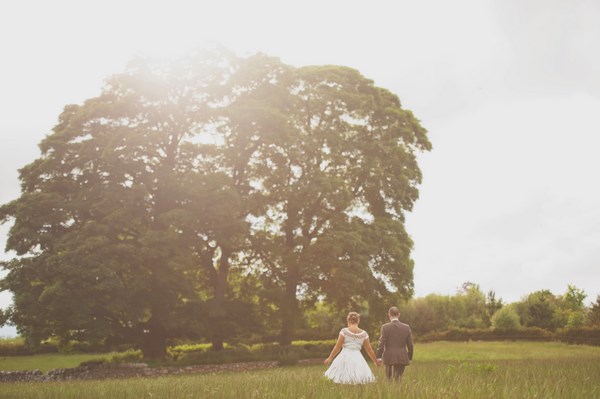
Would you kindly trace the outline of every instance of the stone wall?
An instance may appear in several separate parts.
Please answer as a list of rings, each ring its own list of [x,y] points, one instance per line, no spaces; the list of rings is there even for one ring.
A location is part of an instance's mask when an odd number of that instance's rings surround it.
[[[154,377],[170,375],[235,371],[243,371],[278,367],[278,362],[274,361],[264,362],[233,363],[216,365],[201,365],[182,367],[162,367],[150,368],[144,363],[115,364],[105,363],[81,366],[74,368],[63,368],[52,370],[45,374],[39,370],[27,371],[0,371],[0,382],[36,382],[57,381],[124,378],[147,377]],[[320,359],[300,360],[299,364],[311,364],[322,363]]]

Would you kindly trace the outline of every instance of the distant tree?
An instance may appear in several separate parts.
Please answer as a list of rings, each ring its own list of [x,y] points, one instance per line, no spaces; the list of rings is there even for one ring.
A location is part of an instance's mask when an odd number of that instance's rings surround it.
[[[582,310],[584,307],[584,301],[587,296],[584,291],[580,289],[573,285],[569,284],[566,292],[563,297],[563,300],[568,308],[574,311]]]
[[[453,299],[454,302],[463,309],[462,314],[456,322],[458,327],[477,328],[487,327],[490,325],[486,324],[487,314],[486,298],[484,293],[480,289],[478,284],[468,282],[463,285],[462,290]]]
[[[494,291],[490,290],[486,296],[486,312],[485,321],[487,326],[491,326],[491,319],[494,314],[500,309],[504,306],[502,299],[496,299],[496,295]]]
[[[567,328],[577,328],[581,327],[585,325],[586,317],[586,313],[583,311],[574,311],[576,312],[571,312],[568,316],[567,322],[565,326]]]
[[[518,314],[515,309],[511,306],[504,306],[495,312],[491,318],[492,328],[499,330],[515,330],[521,327],[520,319]]]
[[[566,292],[560,299],[556,317],[560,322],[561,326],[569,328],[575,328],[583,326],[585,324],[586,312],[584,301],[587,296],[583,290],[579,289],[573,285],[569,284]]]
[[[538,327],[551,330],[564,326],[565,322],[557,318],[557,311],[559,308],[559,299],[548,290],[540,290],[530,294],[522,301],[515,305],[519,314],[522,325],[528,327]]]
[[[415,335],[422,335],[434,331],[439,331],[448,329],[452,325],[451,297],[437,294],[430,294],[425,297],[417,298],[409,301],[400,307],[402,320],[408,323]]]
[[[402,318],[408,322],[415,334],[420,335],[430,332],[446,330],[450,328],[480,328],[489,327],[488,308],[485,294],[480,290],[479,285],[468,282],[459,289],[455,295],[445,295],[431,294],[424,297],[411,300],[401,306]]]
[[[9,320],[9,311],[3,310],[5,309],[0,309],[0,326],[2,326],[6,324]]]
[[[332,306],[322,301],[320,301],[304,312],[305,320],[306,332],[322,339],[331,339],[336,336],[340,328],[344,326],[346,316],[348,312],[342,312],[336,309]],[[363,323],[361,319],[361,325],[363,329],[367,327],[363,326]]]
[[[596,302],[591,304],[590,309],[587,315],[587,319],[586,324],[593,326],[599,326],[600,328],[600,295],[598,295],[596,299]]]

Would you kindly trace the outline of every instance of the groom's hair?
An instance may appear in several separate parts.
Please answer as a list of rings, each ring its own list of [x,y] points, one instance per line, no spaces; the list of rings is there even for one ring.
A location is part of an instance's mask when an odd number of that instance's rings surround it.
[[[388,311],[389,316],[395,317],[399,317],[400,316],[400,312],[398,308],[396,307],[391,307]]]

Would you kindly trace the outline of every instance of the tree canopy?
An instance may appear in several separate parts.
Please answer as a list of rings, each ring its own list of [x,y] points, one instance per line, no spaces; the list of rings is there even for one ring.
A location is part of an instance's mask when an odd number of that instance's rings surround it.
[[[413,296],[412,242],[404,227],[404,215],[416,202],[421,175],[416,154],[432,149],[425,130],[410,111],[403,109],[397,96],[377,86],[354,69],[340,66],[293,67],[261,54],[243,58],[215,50],[168,62],[137,60],[125,72],[109,78],[100,95],[81,104],[66,106],[51,134],[40,143],[41,157],[20,170],[21,197],[0,207],[0,221],[13,223],[6,248],[18,255],[2,265],[8,272],[0,287],[13,292],[14,303],[5,316],[32,344],[48,338],[94,342],[102,345],[130,343],[143,347],[146,357],[163,357],[168,338],[199,337],[212,341],[215,350],[251,329],[260,330],[260,319],[275,321],[281,344],[292,342],[300,308],[322,300],[337,309],[377,309]]]

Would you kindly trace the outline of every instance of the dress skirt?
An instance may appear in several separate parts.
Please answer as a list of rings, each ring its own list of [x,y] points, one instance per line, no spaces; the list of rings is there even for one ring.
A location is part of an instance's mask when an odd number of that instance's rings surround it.
[[[324,376],[336,383],[345,384],[361,384],[375,382],[375,377],[363,356],[360,350],[354,349],[343,348],[336,358],[333,361]]]

